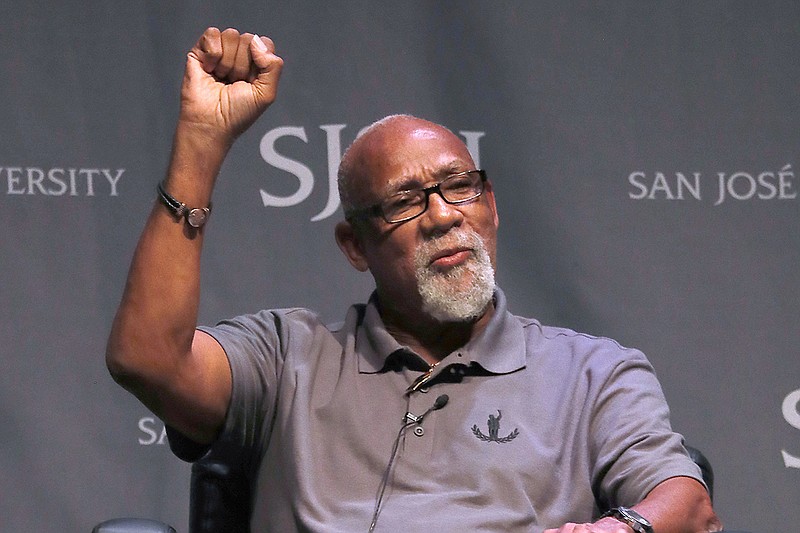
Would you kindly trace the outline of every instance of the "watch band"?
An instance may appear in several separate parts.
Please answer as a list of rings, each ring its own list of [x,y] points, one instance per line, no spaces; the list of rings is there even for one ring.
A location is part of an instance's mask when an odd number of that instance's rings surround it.
[[[200,228],[206,223],[210,215],[212,205],[210,203],[208,207],[200,208],[189,208],[183,203],[179,201],[168,193],[164,188],[162,182],[158,182],[157,189],[160,198],[167,208],[178,218],[184,218],[191,227]]]
[[[654,533],[654,531],[651,523],[637,512],[627,507],[619,507],[608,510],[602,517],[612,517],[626,524],[636,533]]]

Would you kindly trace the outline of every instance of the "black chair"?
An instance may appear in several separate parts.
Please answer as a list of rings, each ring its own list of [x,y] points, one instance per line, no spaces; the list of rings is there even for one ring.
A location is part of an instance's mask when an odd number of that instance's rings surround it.
[[[180,435],[167,428],[170,435],[170,446],[177,442],[182,444],[172,450],[182,459],[192,462],[190,484],[189,529],[190,533],[250,533],[249,522],[252,507],[251,482],[245,473],[251,471],[247,466],[248,458],[233,444],[223,441],[217,442],[212,448],[207,450],[182,439]],[[176,533],[174,528],[161,522],[138,518],[118,518],[103,522],[93,528],[92,533]]]
[[[250,480],[243,474],[238,472],[227,463],[216,457],[209,455],[194,463],[191,470],[190,507],[189,529],[191,533],[250,533],[249,522],[252,505]]]
[[[709,495],[713,503],[714,472],[709,461],[699,449],[687,445],[685,447],[690,457],[700,468],[702,477],[708,489]]]

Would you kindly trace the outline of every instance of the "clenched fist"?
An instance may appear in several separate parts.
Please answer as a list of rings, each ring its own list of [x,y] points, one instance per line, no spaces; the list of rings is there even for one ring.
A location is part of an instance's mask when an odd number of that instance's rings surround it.
[[[274,53],[274,44],[270,39],[247,33],[240,34],[237,30],[229,28],[223,31],[213,27],[206,29],[188,55],[181,93],[180,127],[189,129],[211,141],[218,140],[228,145],[252,124],[275,99],[283,60]]]

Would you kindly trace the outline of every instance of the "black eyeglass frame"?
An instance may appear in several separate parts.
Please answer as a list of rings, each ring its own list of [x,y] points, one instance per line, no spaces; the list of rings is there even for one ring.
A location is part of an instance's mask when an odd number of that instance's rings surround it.
[[[449,175],[436,184],[423,188],[398,192],[373,205],[362,208],[357,208],[349,210],[345,213],[345,219],[349,221],[373,217],[379,217],[389,224],[397,224],[409,221],[420,216],[426,212],[429,206],[429,198],[431,194],[436,193],[447,203],[451,205],[457,205],[472,201],[480,197],[485,191],[485,184],[488,178],[484,169],[474,169]],[[423,209],[420,212],[413,215],[394,220],[390,220],[385,214],[384,209],[384,204],[398,193],[417,191],[425,194],[425,201]],[[447,199],[441,189],[441,185],[448,180],[477,172],[481,179],[479,192],[473,196],[466,198],[453,201]]]

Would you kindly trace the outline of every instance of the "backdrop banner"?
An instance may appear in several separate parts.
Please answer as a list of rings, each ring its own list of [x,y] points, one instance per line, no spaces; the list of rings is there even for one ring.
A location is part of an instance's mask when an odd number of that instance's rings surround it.
[[[800,2],[427,1],[270,2],[265,0],[132,2],[25,0],[0,5],[0,327],[0,531],[87,532],[99,521],[121,515],[155,518],[187,531],[189,466],[171,455],[161,422],[109,378],[104,361],[105,344],[135,246],[168,160],[186,54],[206,26],[231,27],[272,37],[285,64],[277,101],[235,145],[221,172],[206,237],[200,319],[203,324],[269,307],[311,307],[332,322],[341,320],[349,304],[369,297],[373,280],[349,266],[334,242],[333,227],[342,215],[333,179],[342,152],[362,127],[387,114],[410,113],[444,124],[463,138],[494,184],[500,216],[499,279],[514,313],[616,340],[644,351],[653,362],[671,407],[674,428],[708,456],[716,472],[715,507],[728,527],[767,533],[800,523],[800,149]]]

